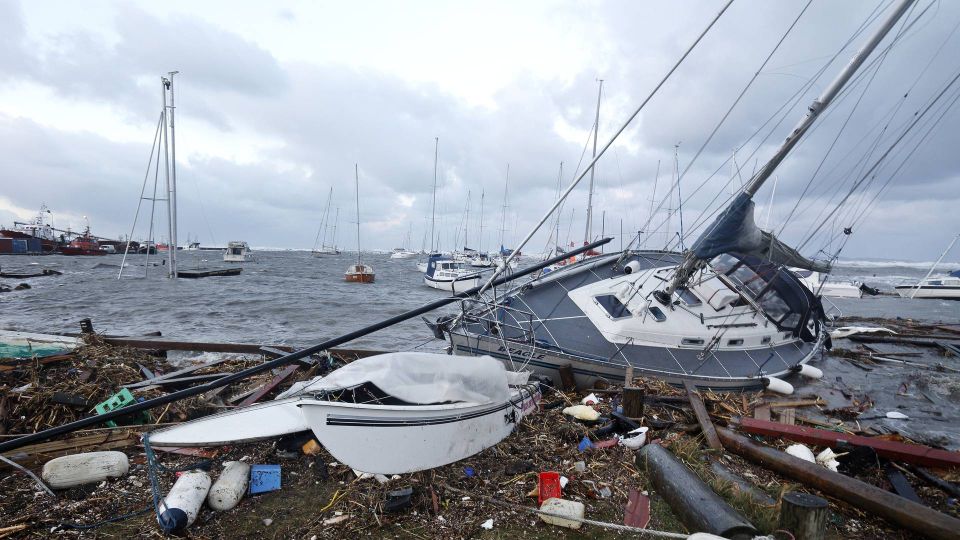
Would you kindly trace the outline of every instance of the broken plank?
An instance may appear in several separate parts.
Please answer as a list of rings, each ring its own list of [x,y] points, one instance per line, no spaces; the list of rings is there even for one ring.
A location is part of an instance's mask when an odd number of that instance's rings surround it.
[[[269,382],[258,389],[253,393],[240,402],[240,406],[245,406],[256,402],[268,393],[300,367],[300,364],[294,364],[286,367]]]
[[[228,359],[219,359],[213,361],[188,367],[169,373],[156,377],[135,383],[122,386],[125,388],[131,389],[149,386],[156,385],[162,382],[206,368],[218,365],[225,362]]]
[[[811,406],[816,406],[824,404],[820,399],[806,399],[802,400],[782,400],[766,402],[762,404],[772,408],[791,408]]]
[[[28,463],[80,452],[106,450],[131,446],[136,444],[139,440],[139,434],[127,431],[92,434],[61,441],[56,441],[25,446],[15,451],[3,455],[7,458],[18,463]],[[0,464],[0,468],[7,465]]]
[[[174,350],[204,352],[239,353],[261,354],[262,344],[240,343],[224,343],[181,341],[166,339],[119,337],[108,337],[103,340],[112,345],[155,350]],[[280,349],[291,349],[293,348],[274,344],[273,348]]]
[[[716,433],[715,428],[712,422],[700,396],[697,392],[693,384],[686,379],[683,383],[685,389],[690,403],[700,425],[708,445],[711,449],[722,451],[722,445]]]
[[[779,415],[778,422],[785,425],[795,425],[795,409],[791,408],[787,408],[779,411]]]
[[[761,405],[754,408],[753,414],[754,418],[761,420],[768,421],[771,419],[771,411],[769,406]]]
[[[903,473],[892,465],[888,463],[884,469],[886,476],[894,490],[898,495],[914,502],[923,504],[911,485]]]
[[[960,453],[945,451],[918,444],[910,444],[801,426],[791,426],[750,418],[741,418],[740,430],[748,433],[778,437],[797,442],[836,448],[837,444],[871,447],[881,456],[900,461],[921,465],[940,467],[953,467],[960,466]]]

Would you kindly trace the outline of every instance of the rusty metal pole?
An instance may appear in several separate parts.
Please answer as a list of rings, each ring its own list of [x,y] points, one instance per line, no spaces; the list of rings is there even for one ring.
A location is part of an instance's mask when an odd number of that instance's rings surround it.
[[[820,466],[792,456],[776,449],[760,445],[743,436],[724,428],[717,428],[718,435],[727,450],[753,461],[773,471],[830,495],[851,505],[884,518],[900,527],[914,532],[921,536],[934,539],[955,540],[960,529],[960,520],[908,500],[864,482],[831,471]]]

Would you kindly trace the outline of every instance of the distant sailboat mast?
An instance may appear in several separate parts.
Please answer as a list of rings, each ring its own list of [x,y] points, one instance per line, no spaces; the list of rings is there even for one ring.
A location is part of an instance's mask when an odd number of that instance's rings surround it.
[[[358,168],[358,164],[355,163],[355,183],[356,195],[357,239],[357,257],[358,255],[357,265],[360,266],[362,265],[361,257],[360,236],[360,226],[359,203],[359,189]]]
[[[588,198],[584,244],[585,245],[591,241],[592,217],[592,201],[594,189],[595,171],[596,167],[592,166],[590,172],[590,178],[588,194]],[[597,103],[595,118],[593,141],[592,158],[596,160],[598,133],[600,105],[602,92],[603,80],[599,79]],[[586,257],[586,252],[583,256]]]

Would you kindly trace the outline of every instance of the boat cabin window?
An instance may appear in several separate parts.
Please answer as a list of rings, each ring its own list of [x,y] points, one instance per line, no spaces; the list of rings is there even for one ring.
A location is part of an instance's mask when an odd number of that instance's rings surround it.
[[[712,261],[711,265],[717,274],[726,274],[735,266],[740,262],[737,258],[727,254],[721,254]]]
[[[700,299],[692,292],[688,289],[678,289],[677,293],[686,305],[691,306],[696,306],[701,305]]]
[[[614,295],[604,295],[593,298],[606,312],[611,318],[616,319],[631,317],[632,315],[625,305]]]
[[[737,283],[739,283],[756,296],[760,294],[767,284],[765,280],[752,269],[744,265],[737,267],[729,276]]]
[[[759,300],[759,304],[770,318],[778,322],[791,311],[788,305],[780,296],[777,292],[771,289],[766,292]]]
[[[700,338],[682,338],[681,345],[691,345],[700,346],[704,344],[704,339]]]
[[[742,339],[729,339],[727,343],[728,346],[739,346],[743,345],[744,340]]]
[[[658,322],[662,322],[666,321],[666,316],[660,308],[656,306],[650,306],[648,309],[650,313],[654,318]]]
[[[761,341],[762,342],[760,343],[765,345],[771,343],[772,339],[772,337],[770,336],[764,336]]]
[[[940,280],[931,280],[927,283],[929,283],[929,285],[941,285],[944,283]]]

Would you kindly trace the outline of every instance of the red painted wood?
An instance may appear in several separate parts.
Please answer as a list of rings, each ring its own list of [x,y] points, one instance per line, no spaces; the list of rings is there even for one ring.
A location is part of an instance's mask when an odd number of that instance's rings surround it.
[[[628,502],[625,508],[624,524],[631,527],[646,528],[650,520],[650,499],[635,489],[631,488],[629,495]]]
[[[617,445],[620,440],[615,437],[607,440],[598,441],[593,443],[593,447],[596,449],[607,448],[612,447]]]
[[[837,443],[842,443],[873,448],[880,456],[915,464],[937,467],[960,467],[960,453],[947,451],[916,444],[910,444],[801,426],[786,425],[773,422],[743,417],[740,424],[740,431],[755,434],[779,437],[793,441],[822,446],[835,447]]]

